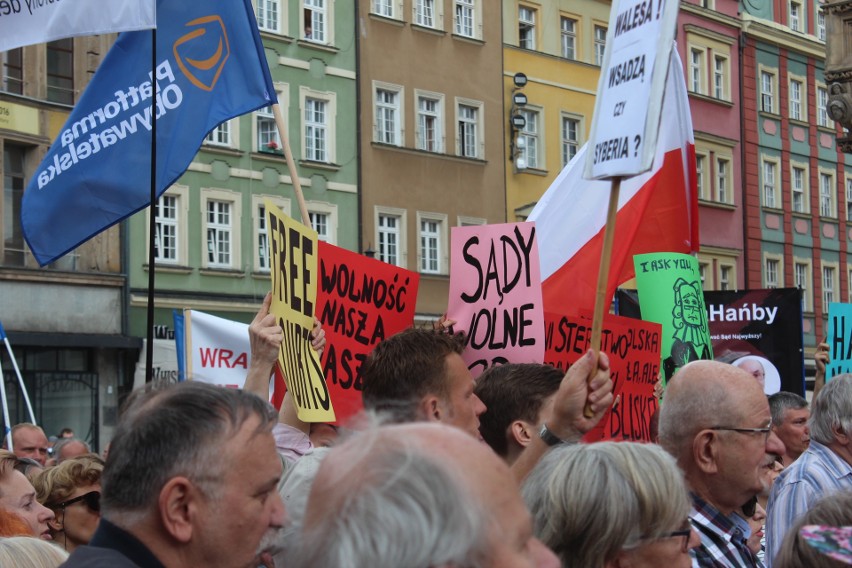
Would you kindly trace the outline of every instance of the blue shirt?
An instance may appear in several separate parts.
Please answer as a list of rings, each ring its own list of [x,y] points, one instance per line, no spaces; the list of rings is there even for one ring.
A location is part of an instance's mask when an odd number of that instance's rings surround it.
[[[779,551],[785,534],[795,521],[822,497],[837,490],[852,489],[852,466],[826,446],[811,439],[809,447],[795,462],[782,471],[775,481],[771,491],[767,509],[766,538],[766,566],[771,568],[772,561]]]

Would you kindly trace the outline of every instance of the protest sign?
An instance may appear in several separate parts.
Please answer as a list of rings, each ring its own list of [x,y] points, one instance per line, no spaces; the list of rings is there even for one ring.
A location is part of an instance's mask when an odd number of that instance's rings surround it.
[[[326,333],[327,344],[323,356],[323,369],[338,423],[342,423],[362,409],[360,365],[375,345],[386,338],[413,325],[420,274],[323,242],[319,242],[319,287],[316,312]]]
[[[704,296],[711,342],[715,360],[735,364],[754,374],[762,371],[764,378],[764,393],[772,394],[781,390],[804,395],[803,336],[802,328],[801,293],[797,288],[774,288],[749,290],[705,291]],[[617,297],[618,314],[640,318],[638,298],[635,291],[619,290]]]
[[[535,238],[535,225],[531,222],[465,227],[453,227],[451,234],[450,288],[447,317],[457,322],[452,331],[466,333],[466,346],[463,357],[475,378],[492,365],[508,363],[541,362],[544,354],[544,329],[538,249]]]
[[[314,319],[317,291],[317,233],[285,215],[271,200],[265,199],[270,248],[272,291],[272,302],[270,310],[285,333],[279,356],[279,363],[296,406],[299,419],[305,422],[334,422],[335,416],[318,355],[311,345],[311,333]]]
[[[600,349],[609,357],[614,396],[620,396],[620,403],[605,414],[598,426],[583,437],[585,441],[614,440],[650,441],[649,420],[658,406],[653,391],[659,376],[661,337],[661,328],[659,324],[612,315],[604,315]],[[592,319],[545,312],[545,362],[565,371],[586,353],[589,347],[592,325]]]
[[[661,353],[663,369],[666,382],[678,368],[693,360],[714,358],[710,338],[699,269],[697,259],[689,255],[674,253],[652,253],[634,256],[634,265],[642,319],[659,323],[662,327],[662,342]]]
[[[179,373],[189,379],[231,388],[243,388],[250,361],[250,348],[247,324],[218,317],[201,311],[186,309],[183,314],[183,328],[176,335],[176,345],[178,350],[183,352],[186,368]]]
[[[828,334],[827,341],[830,351],[830,362],[826,367],[826,381],[840,374],[852,372],[852,304],[844,303],[829,303]]]

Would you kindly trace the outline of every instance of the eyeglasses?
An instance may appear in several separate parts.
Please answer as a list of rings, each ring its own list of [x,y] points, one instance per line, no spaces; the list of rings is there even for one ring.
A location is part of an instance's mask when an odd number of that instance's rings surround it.
[[[767,426],[762,428],[738,428],[718,426],[708,428],[709,430],[720,431],[732,431],[740,433],[753,434],[763,434],[767,441],[771,431],[771,427]]]
[[[687,519],[684,524],[684,528],[661,535],[659,538],[672,538],[681,537],[681,553],[687,553],[689,549],[689,542],[692,532],[691,520]]]
[[[60,509],[64,509],[69,506],[81,501],[84,501],[87,507],[94,512],[100,512],[100,491],[92,491],[79,496],[59,503],[49,508]]]

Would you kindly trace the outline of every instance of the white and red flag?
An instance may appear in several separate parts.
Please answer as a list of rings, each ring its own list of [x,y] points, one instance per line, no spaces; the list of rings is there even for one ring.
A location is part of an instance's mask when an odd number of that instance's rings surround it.
[[[632,255],[653,252],[696,252],[699,245],[695,149],[688,98],[680,58],[673,48],[666,84],[653,169],[643,174],[623,179],[621,183],[615,233],[606,296],[611,299],[617,286],[634,276]],[[582,178],[588,145],[585,145],[562,171],[535,206],[528,219],[537,223],[544,309],[565,311],[566,307],[573,312],[593,309],[611,184],[610,180],[589,180]]]

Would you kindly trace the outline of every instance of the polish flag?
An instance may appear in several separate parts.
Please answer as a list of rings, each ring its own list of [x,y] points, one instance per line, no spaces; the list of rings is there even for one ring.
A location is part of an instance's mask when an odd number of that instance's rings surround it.
[[[676,49],[672,49],[663,102],[656,156],[651,171],[622,180],[607,288],[607,298],[611,299],[618,285],[635,276],[632,255],[653,252],[671,252],[690,253],[698,250],[698,212],[695,149],[688,98],[681,62]],[[535,221],[540,252],[544,309],[576,312],[592,310],[594,305],[611,184],[610,180],[589,180],[582,178],[588,147],[587,143],[556,178],[532,211],[528,220]]]

